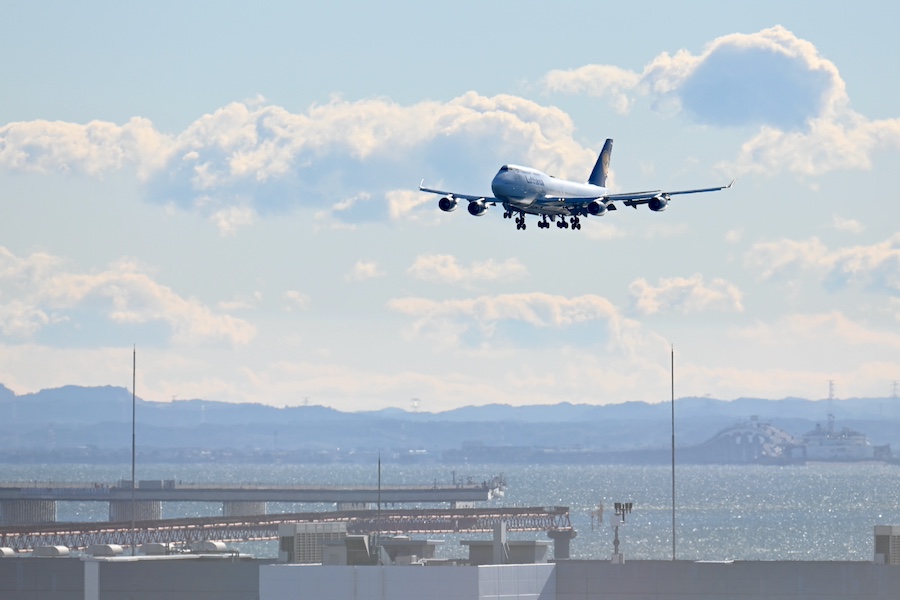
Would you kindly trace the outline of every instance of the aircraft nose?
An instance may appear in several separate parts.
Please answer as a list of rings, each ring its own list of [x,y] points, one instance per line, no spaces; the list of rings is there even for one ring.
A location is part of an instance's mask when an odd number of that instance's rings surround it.
[[[493,179],[491,183],[491,189],[495,196],[499,196],[504,195],[503,193],[506,187],[506,183],[505,178],[503,173],[496,175]]]

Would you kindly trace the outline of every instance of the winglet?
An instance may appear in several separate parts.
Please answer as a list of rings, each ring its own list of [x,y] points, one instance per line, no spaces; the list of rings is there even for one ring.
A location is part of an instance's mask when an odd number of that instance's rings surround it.
[[[423,178],[420,183],[419,188],[419,190],[423,190],[424,188],[424,183],[425,179]]]
[[[734,179],[724,188],[727,189],[731,188],[734,184],[736,180],[737,179]]]

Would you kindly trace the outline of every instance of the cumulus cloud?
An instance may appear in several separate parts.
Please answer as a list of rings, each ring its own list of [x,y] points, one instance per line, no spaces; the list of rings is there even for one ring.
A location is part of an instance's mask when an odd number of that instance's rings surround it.
[[[525,278],[528,274],[527,268],[516,258],[511,258],[501,262],[491,259],[484,261],[475,261],[469,266],[460,265],[456,258],[450,255],[435,254],[419,255],[408,271],[415,278],[429,282],[468,286],[478,282],[509,281]]]
[[[196,212],[211,220],[225,236],[254,222],[257,217],[303,207],[325,216],[349,223],[414,218],[415,209],[429,198],[414,191],[419,178],[439,179],[454,173],[467,173],[467,181],[487,187],[490,175],[483,171],[513,159],[561,176],[582,176],[595,157],[573,139],[574,125],[566,112],[514,96],[485,97],[471,92],[447,102],[426,101],[405,107],[382,98],[351,102],[337,98],[297,114],[259,99],[230,104],[201,117],[175,136],[160,133],[149,120],[136,118],[122,125],[95,121],[85,125],[44,121],[18,122],[0,127],[0,167],[12,171],[79,173],[94,176],[127,168],[136,169],[148,200]]]
[[[82,172],[95,177],[128,166],[135,167],[140,177],[146,178],[168,161],[177,148],[172,138],[157,131],[148,119],[136,117],[121,125],[99,121],[92,121],[84,125],[55,121],[16,122],[0,127],[0,165],[8,169],[30,172]]]
[[[895,295],[900,294],[900,233],[895,235],[880,243],[842,248],[831,251],[816,236],[806,240],[781,240],[756,244],[745,254],[745,264],[751,268],[758,270],[763,280],[789,277],[800,272],[816,273],[826,285],[834,289],[854,284]]]
[[[349,282],[357,282],[384,276],[385,274],[375,261],[358,260],[350,272],[345,276],[345,280]]]
[[[699,273],[687,278],[678,277],[660,279],[657,286],[650,285],[643,277],[631,283],[629,290],[634,308],[640,313],[649,315],[664,312],[669,313],[673,312],[682,314],[699,313],[710,311],[731,312],[743,312],[742,293],[735,285],[721,278],[716,278],[707,284]]]
[[[590,65],[569,71],[551,71],[542,80],[548,90],[610,98],[617,109],[626,109],[639,96],[648,96],[655,105],[673,106],[700,123],[720,126],[745,125],[769,125],[788,130],[802,127],[809,117],[847,103],[844,85],[834,64],[822,58],[812,44],[798,38],[783,27],[778,26],[752,34],[731,34],[715,39],[698,56],[682,49],[673,55],[665,52],[656,57],[638,74],[607,65]]]
[[[170,328],[173,341],[184,343],[221,340],[239,344],[248,343],[257,331],[246,321],[216,312],[196,300],[182,298],[167,287],[156,282],[132,261],[123,260],[98,273],[67,273],[61,260],[42,253],[23,258],[15,256],[8,249],[0,247],[0,331],[14,337],[27,338],[51,324],[76,319],[75,312],[84,311],[101,314],[112,322],[123,324],[165,323]]]
[[[282,296],[285,301],[284,307],[284,311],[291,312],[294,310],[307,310],[311,304],[311,299],[309,295],[296,290],[287,290]]]
[[[593,295],[585,295],[572,298],[535,292],[438,301],[424,298],[411,297],[394,299],[388,302],[389,309],[414,318],[409,334],[413,337],[423,337],[445,346],[470,346],[482,348],[496,344],[502,346],[514,338],[519,344],[548,342],[553,345],[564,346],[574,338],[573,331],[591,336],[596,332],[588,326],[595,323],[605,327],[605,341],[608,349],[621,354],[634,354],[645,341],[637,323],[622,316],[614,305],[605,298]],[[559,337],[547,336],[547,332],[567,334]],[[599,339],[589,339],[584,343],[598,343]],[[521,328],[527,331],[527,336],[519,335]]]
[[[724,238],[726,242],[733,244],[740,242],[743,237],[744,233],[743,228],[738,228],[726,232],[725,236]]]
[[[641,85],[641,75],[612,65],[588,65],[577,69],[565,71],[557,70],[552,71],[544,77],[543,82],[546,88],[552,91],[572,94],[583,93],[596,97],[607,98],[615,110],[622,114],[626,114],[634,103],[634,91]]]
[[[863,224],[853,219],[847,219],[837,215],[833,216],[833,226],[836,230],[856,234],[862,233],[865,229]]]
[[[735,126],[759,127],[758,132],[742,146],[736,158],[717,165],[732,174],[763,173],[786,170],[806,175],[815,175],[838,169],[869,169],[871,152],[877,148],[900,146],[900,119],[870,120],[852,110],[844,82],[835,64],[821,56],[813,44],[797,37],[784,27],[776,26],[755,33],[726,35],[713,40],[697,56],[686,50],[659,54],[639,73],[625,71],[609,65],[589,65],[569,71],[553,70],[544,77],[543,84],[550,91],[585,94],[607,99],[617,111],[624,112],[639,98],[646,97],[659,111],[679,113],[700,124],[722,127]]]
[[[253,224],[256,220],[256,213],[252,208],[244,206],[232,206],[218,211],[211,215],[210,220],[215,223],[219,231],[223,236],[235,234],[240,227]]]

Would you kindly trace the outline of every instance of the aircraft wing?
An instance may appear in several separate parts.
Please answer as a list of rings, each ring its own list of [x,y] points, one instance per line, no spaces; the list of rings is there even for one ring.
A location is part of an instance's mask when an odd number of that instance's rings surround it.
[[[655,198],[663,198],[667,199],[672,196],[719,191],[725,189],[731,188],[735,181],[733,179],[728,185],[696,189],[672,191],[652,190],[639,192],[611,194],[604,198],[609,201],[620,201],[627,206],[635,206],[648,203]]]
[[[445,191],[427,188],[423,186],[424,181],[419,185],[419,190],[423,192],[436,194],[456,199],[463,199],[469,201],[469,202],[482,201],[489,203],[494,203],[498,202],[496,198],[490,196],[478,195],[471,195]]]

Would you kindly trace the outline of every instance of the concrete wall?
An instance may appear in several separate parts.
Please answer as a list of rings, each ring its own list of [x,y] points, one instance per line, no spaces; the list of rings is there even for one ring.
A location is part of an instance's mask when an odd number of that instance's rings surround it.
[[[472,567],[453,566],[407,567],[390,567],[362,566],[356,567],[301,565],[273,565],[260,568],[260,600],[423,600],[555,600],[554,565],[538,565],[503,565]]]
[[[82,596],[83,600],[183,600],[212,599],[219,600],[258,600],[260,560],[242,560],[190,558],[184,559],[161,557],[157,560],[143,558],[138,560],[118,559],[84,561],[85,579],[85,590]]]
[[[0,559],[0,600],[146,600],[162,598],[169,600],[501,600],[897,600],[900,596],[900,566],[878,565],[868,562],[810,562],[790,561],[715,563],[697,563],[686,561],[630,561],[618,566],[605,561],[562,561],[556,564],[473,566],[411,566],[395,567],[361,566],[273,565],[270,561],[188,557],[130,560],[125,557],[98,559],[14,557]]]
[[[618,566],[604,561],[564,561],[557,564],[556,584],[556,600],[851,600],[897,600],[900,596],[900,568],[865,562],[833,562],[765,561],[722,563],[699,563],[684,561],[632,561]]]
[[[68,558],[4,558],[0,559],[0,600],[84,600],[84,571],[83,564],[80,560]]]
[[[17,557],[0,559],[0,600],[160,600],[259,600],[259,566],[272,561],[223,559],[218,557],[207,559],[192,557],[130,560],[124,557],[111,559],[46,558]]]

